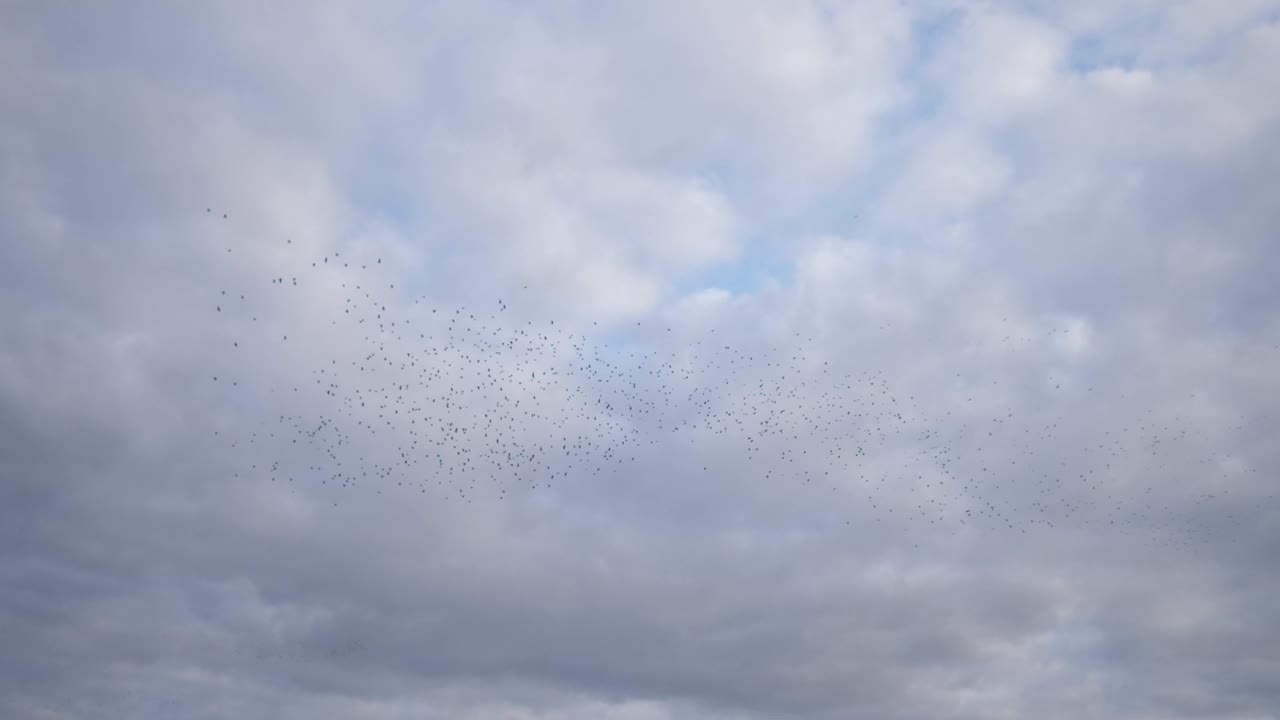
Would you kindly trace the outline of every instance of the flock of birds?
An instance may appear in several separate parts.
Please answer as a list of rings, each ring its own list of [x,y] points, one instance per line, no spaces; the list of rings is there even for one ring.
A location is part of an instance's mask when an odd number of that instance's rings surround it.
[[[709,330],[699,337],[640,322],[621,340],[616,330],[581,333],[551,319],[539,323],[515,313],[507,299],[496,297],[483,309],[436,303],[391,281],[390,264],[375,256],[356,261],[337,252],[312,258],[289,240],[273,251],[278,264],[295,266],[289,273],[254,281],[252,272],[237,273],[211,304],[221,319],[226,351],[211,378],[236,418],[257,417],[258,425],[225,424],[214,430],[245,473],[272,483],[378,493],[409,492],[468,502],[502,499],[570,484],[627,482],[645,473],[683,482],[716,481],[719,488],[800,485],[837,496],[831,507],[861,507],[846,523],[887,520],[953,529],[983,525],[1025,533],[1032,529],[1107,525],[1124,532],[1145,530],[1171,546],[1192,547],[1231,521],[1229,504],[1217,515],[1187,512],[1224,497],[1226,490],[1201,480],[1254,471],[1211,450],[1189,458],[1212,440],[1152,409],[1124,422],[1073,422],[1072,411],[1104,403],[1090,386],[1069,391],[1051,380],[1042,407],[1016,406],[1012,401],[983,403],[982,392],[1003,399],[990,384],[945,401],[900,388],[883,369],[853,369],[797,333],[787,343],[731,342]]]

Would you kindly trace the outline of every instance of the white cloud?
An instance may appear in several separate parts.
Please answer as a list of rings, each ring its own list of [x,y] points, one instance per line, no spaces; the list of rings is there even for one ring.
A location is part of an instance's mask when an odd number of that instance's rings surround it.
[[[1279,154],[1270,81],[1279,44],[1265,4],[1079,3],[1023,14],[1012,4],[841,3],[675,3],[616,8],[582,4],[174,9],[163,4],[70,12],[39,6],[1,11],[0,189],[0,484],[4,505],[2,708],[15,717],[261,715],[404,717],[1239,717],[1265,714],[1277,701],[1266,658],[1275,643],[1273,529],[1278,335],[1272,179]],[[476,434],[457,440],[391,418],[432,402],[431,422],[453,421]],[[554,484],[480,465],[533,452]],[[587,448],[606,470],[577,473],[550,456]],[[211,385],[212,374],[241,382],[242,393]]]
[[[932,63],[931,76],[944,90],[948,103],[962,118],[991,123],[1009,122],[1036,105],[1051,93],[1063,70],[1069,38],[1045,22],[1021,15],[991,11],[979,11],[966,16],[953,35],[948,37]]]
[[[917,144],[913,144],[901,175],[886,195],[881,212],[900,225],[936,227],[939,222],[953,221],[979,210],[983,204],[1000,196],[1013,175],[1012,163],[992,147],[983,135],[948,128],[938,129],[929,127],[924,129]]]

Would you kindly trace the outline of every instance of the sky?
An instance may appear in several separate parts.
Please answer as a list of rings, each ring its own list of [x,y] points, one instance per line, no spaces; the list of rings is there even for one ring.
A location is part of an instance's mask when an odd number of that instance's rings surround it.
[[[414,718],[518,720],[1280,718],[1280,244],[1280,91],[1280,3],[1274,0],[862,1],[79,3],[15,1],[0,5],[0,669],[0,716],[8,718]]]

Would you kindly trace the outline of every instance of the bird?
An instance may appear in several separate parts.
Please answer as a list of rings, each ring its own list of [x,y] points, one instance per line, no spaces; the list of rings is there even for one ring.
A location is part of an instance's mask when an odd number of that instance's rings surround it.
[[[606,329],[568,317],[540,317],[534,308],[496,286],[497,309],[417,296],[410,303],[379,267],[328,261],[285,239],[296,267],[280,266],[261,280],[275,294],[239,293],[241,303],[214,307],[245,349],[210,375],[228,399],[263,411],[240,435],[219,431],[218,440],[268,455],[270,462],[241,464],[236,473],[326,491],[433,494],[443,500],[507,502],[522,492],[566,493],[586,483],[620,483],[655,466],[689,482],[770,483],[798,492],[840,493],[858,499],[857,511],[876,522],[908,528],[987,528],[1004,532],[1056,531],[1064,525],[1147,530],[1174,547],[1208,536],[1201,529],[1176,531],[1179,507],[1151,492],[1128,493],[1116,475],[1121,467],[1144,465],[1159,473],[1173,473],[1186,449],[1204,447],[1201,465],[1214,463],[1207,437],[1148,412],[1089,425],[1088,407],[1107,398],[1107,384],[1049,373],[1053,387],[1042,408],[1017,405],[1004,388],[1012,379],[970,368],[938,374],[936,388],[915,387],[888,368],[823,354],[822,343],[797,330],[780,346],[749,336],[738,345],[729,326],[625,337],[615,342],[611,335],[644,326],[638,319]],[[271,359],[291,363],[289,378],[263,390],[237,376],[258,353],[283,353],[267,331],[275,329],[295,350]],[[313,313],[300,327],[281,306]],[[1221,494],[1205,492],[1194,501],[1207,507],[1221,502]],[[1016,344],[1001,353],[1023,353]]]

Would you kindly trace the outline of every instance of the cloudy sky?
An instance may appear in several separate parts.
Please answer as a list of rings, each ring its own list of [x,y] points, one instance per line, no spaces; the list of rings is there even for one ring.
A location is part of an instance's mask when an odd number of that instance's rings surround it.
[[[672,720],[795,718],[1280,718],[1280,244],[1280,91],[1280,2],[1269,0],[502,2],[387,2],[5,2],[0,13],[0,714],[7,718],[408,718]]]

